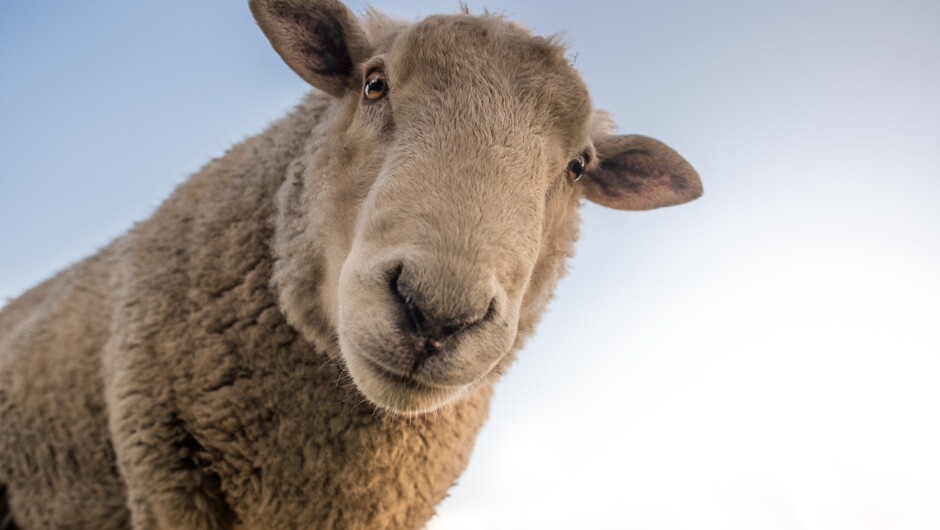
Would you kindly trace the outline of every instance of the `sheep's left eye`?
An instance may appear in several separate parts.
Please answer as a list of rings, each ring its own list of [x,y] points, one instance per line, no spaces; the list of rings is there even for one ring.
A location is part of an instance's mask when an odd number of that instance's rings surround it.
[[[577,182],[583,175],[586,169],[587,161],[585,156],[581,155],[571,160],[568,164],[567,170],[573,181]]]
[[[369,74],[366,78],[364,86],[364,96],[367,100],[376,101],[384,97],[388,91],[388,87],[385,74],[381,70],[376,70]]]

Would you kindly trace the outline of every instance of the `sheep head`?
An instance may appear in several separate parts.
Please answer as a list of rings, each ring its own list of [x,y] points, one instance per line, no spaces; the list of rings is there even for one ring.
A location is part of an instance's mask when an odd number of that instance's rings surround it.
[[[616,209],[640,210],[683,203],[702,195],[700,179],[690,165],[666,145],[644,136],[611,134],[603,114],[594,111],[586,87],[554,39],[538,37],[498,16],[433,16],[413,24],[398,23],[371,11],[363,24],[336,0],[251,0],[251,8],[260,26],[286,63],[310,84],[335,97],[325,108],[302,161],[282,187],[276,247],[279,257],[275,278],[287,318],[307,337],[342,359],[359,391],[375,405],[399,414],[430,412],[496,379],[546,307],[576,238],[581,197]]]

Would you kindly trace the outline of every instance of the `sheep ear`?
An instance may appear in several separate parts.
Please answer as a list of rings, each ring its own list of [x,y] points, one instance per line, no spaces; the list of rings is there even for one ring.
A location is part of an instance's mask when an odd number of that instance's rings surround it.
[[[586,198],[601,205],[620,210],[645,210],[685,203],[701,196],[703,189],[699,176],[689,163],[675,151],[658,140],[640,135],[605,135],[594,141],[598,160],[597,164],[592,164],[579,182]]]
[[[335,96],[340,96],[349,88],[354,77],[354,67],[366,59],[370,48],[367,38],[356,17],[338,0],[250,0],[250,8],[258,24],[277,52],[290,67],[305,80],[314,86]]]

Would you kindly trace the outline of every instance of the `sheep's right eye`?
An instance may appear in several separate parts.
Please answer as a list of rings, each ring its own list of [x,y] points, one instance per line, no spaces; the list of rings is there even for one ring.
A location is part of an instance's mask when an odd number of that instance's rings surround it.
[[[387,95],[388,91],[388,87],[385,74],[381,70],[377,70],[370,73],[366,78],[364,86],[364,97],[370,101],[376,101],[381,99]]]

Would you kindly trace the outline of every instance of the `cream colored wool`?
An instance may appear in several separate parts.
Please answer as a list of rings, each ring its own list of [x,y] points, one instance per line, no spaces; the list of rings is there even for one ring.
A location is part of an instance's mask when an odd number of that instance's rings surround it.
[[[281,120],[213,161],[178,188],[154,214],[104,249],[27,292],[0,311],[0,496],[5,488],[13,518],[21,529],[182,530],[243,529],[422,529],[465,466],[487,412],[493,383],[504,372],[543,311],[576,240],[581,197],[618,209],[644,209],[683,203],[702,194],[696,172],[671,149],[647,137],[609,135],[605,118],[593,110],[586,88],[558,45],[495,16],[437,16],[410,25],[370,12],[362,22],[334,0],[252,0],[251,8],[262,29],[291,68],[318,89]],[[407,320],[432,317],[461,325],[432,336]],[[374,71],[383,76],[385,92],[372,101],[362,88]]]

